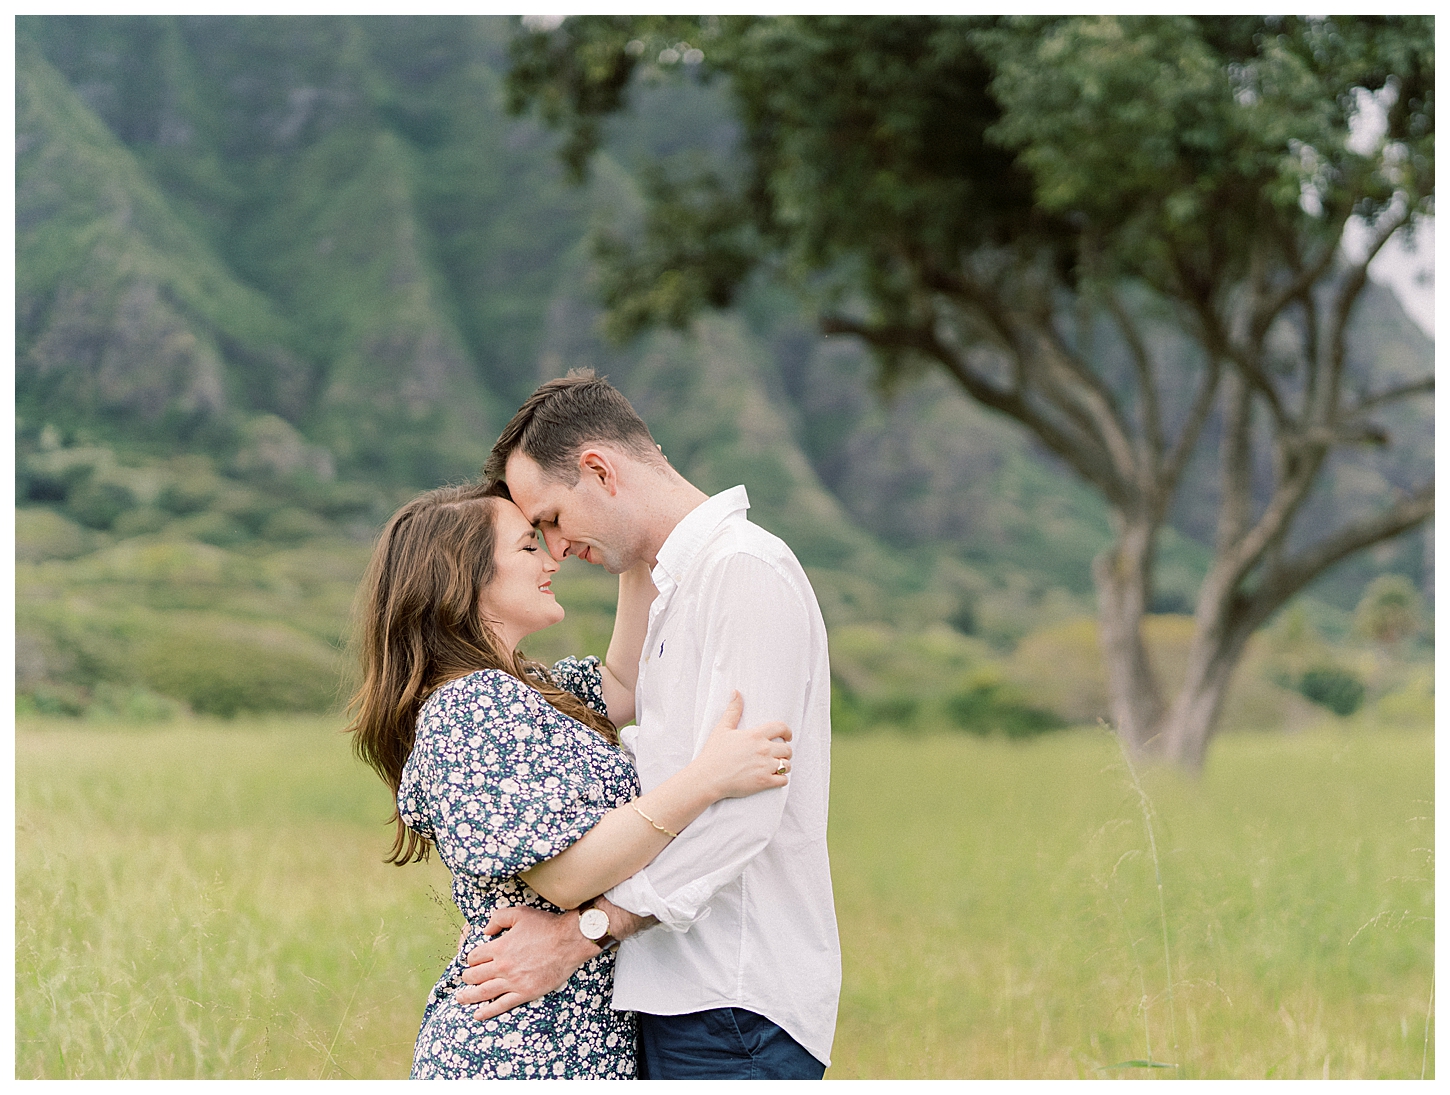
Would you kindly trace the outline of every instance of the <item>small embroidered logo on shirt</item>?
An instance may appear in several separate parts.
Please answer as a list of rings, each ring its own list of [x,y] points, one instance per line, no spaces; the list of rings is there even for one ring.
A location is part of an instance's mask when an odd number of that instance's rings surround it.
[[[657,656],[662,657],[664,652],[665,644],[663,640],[660,645],[659,651]]]

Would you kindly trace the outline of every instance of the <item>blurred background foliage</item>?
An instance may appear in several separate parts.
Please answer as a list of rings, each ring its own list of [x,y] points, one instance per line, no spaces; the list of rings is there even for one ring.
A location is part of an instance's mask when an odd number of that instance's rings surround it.
[[[935,376],[908,375],[883,392],[866,352],[848,339],[822,337],[796,299],[764,280],[752,281],[731,308],[617,348],[602,337],[589,241],[601,229],[635,235],[662,156],[728,156],[739,135],[719,88],[689,81],[638,86],[628,118],[608,120],[588,185],[572,187],[557,154],[561,137],[506,110],[509,26],[503,18],[169,17],[21,17],[16,24],[17,695],[21,711],[102,719],[162,718],[178,712],[335,711],[349,692],[348,611],[376,529],[413,491],[475,475],[499,426],[539,381],[587,364],[610,376],[633,401],[675,465],[707,492],[745,482],[757,521],[790,542],[809,571],[831,631],[836,730],[944,727],[1017,738],[1104,717],[1108,707],[1095,634],[1090,560],[1110,539],[1105,506],[1042,448]],[[1256,637],[1237,678],[1225,725],[1243,729],[1295,728],[1327,715],[1422,726],[1432,717],[1430,532],[1418,530],[1339,565]],[[1164,536],[1149,646],[1167,680],[1181,673],[1193,600],[1209,555],[1193,492],[1212,490],[1204,473]],[[614,600],[608,576],[570,563],[556,583],[570,618],[533,642],[539,656],[604,649]],[[1370,285],[1355,321],[1353,353],[1418,373],[1432,368],[1433,345],[1386,289]],[[1377,466],[1344,464],[1330,484],[1329,509],[1390,490]],[[1427,418],[1396,438],[1415,459],[1434,444]]]

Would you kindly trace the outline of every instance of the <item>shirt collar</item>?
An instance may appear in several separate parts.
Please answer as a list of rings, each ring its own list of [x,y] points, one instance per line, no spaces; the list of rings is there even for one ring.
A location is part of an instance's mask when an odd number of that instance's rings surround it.
[[[715,530],[727,520],[745,512],[751,506],[744,485],[737,485],[709,498],[686,515],[673,529],[658,552],[656,565],[651,572],[657,590],[664,592],[666,580],[670,586],[676,585]]]

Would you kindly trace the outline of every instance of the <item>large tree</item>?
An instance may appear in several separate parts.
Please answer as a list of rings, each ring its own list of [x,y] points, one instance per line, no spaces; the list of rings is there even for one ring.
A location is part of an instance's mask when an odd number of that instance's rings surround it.
[[[1433,513],[1430,472],[1376,510],[1330,525],[1302,519],[1337,450],[1391,443],[1381,416],[1394,404],[1431,393],[1432,377],[1374,377],[1349,354],[1349,331],[1371,261],[1390,240],[1433,212],[1433,22],[1427,18],[1082,18],[872,17],[581,17],[520,28],[510,83],[515,110],[535,108],[566,133],[564,160],[582,178],[607,117],[623,110],[637,82],[687,78],[721,81],[740,123],[737,153],[724,161],[678,156],[646,172],[647,213],[638,231],[602,235],[597,248],[608,327],[621,339],[660,323],[683,326],[702,308],[727,305],[761,268],[792,283],[816,311],[823,332],[864,339],[888,379],[925,362],[945,370],[974,400],[1020,423],[1104,497],[1112,518],[1113,542],[1094,562],[1102,642],[1116,727],[1131,749],[1199,767],[1248,636],[1292,596],[1345,557],[1410,529]],[[1217,526],[1184,681],[1169,699],[1147,656],[1140,626],[1152,600],[1156,545],[1195,458],[1216,461]],[[1194,351],[1186,356],[1154,330],[1167,322]]]

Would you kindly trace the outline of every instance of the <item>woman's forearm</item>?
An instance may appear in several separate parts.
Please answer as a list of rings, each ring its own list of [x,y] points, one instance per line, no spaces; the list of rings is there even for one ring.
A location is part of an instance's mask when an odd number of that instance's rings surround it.
[[[610,811],[581,838],[558,855],[534,866],[520,876],[539,894],[560,908],[571,909],[630,877],[654,859],[678,833],[724,795],[714,782],[693,763],[633,802]]]
[[[604,696],[608,715],[617,726],[625,725],[635,718],[635,688],[638,677],[638,668],[648,624],[649,608],[657,592],[651,578],[649,565],[641,563],[620,575],[618,602],[613,632],[602,670]]]

